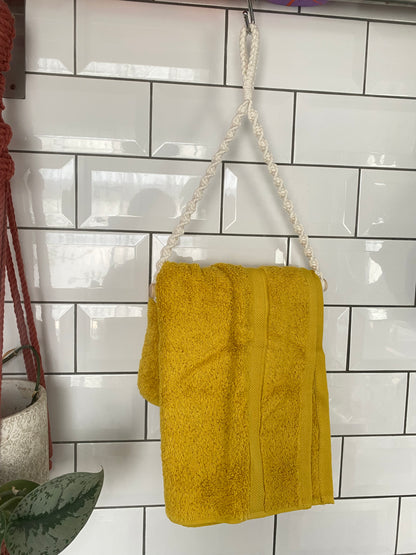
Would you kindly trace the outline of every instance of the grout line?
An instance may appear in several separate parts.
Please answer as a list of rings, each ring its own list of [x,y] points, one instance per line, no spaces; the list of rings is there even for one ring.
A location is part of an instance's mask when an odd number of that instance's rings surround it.
[[[404,434],[406,434],[407,426],[407,420],[408,410],[409,400],[410,380],[410,372],[408,372],[407,375],[406,393],[405,404],[404,423],[404,429],[403,427]]]
[[[74,471],[77,472],[78,470],[78,442],[74,442]],[[60,442],[56,442],[54,443],[58,443]]]
[[[186,162],[205,165],[211,162],[211,159],[203,158],[197,158],[175,157],[139,155],[115,154],[87,152],[64,151],[54,151],[26,149],[9,149],[9,153],[14,154],[30,154],[43,155],[66,156],[73,156],[77,155],[81,157],[116,159],[128,159],[138,161],[146,160],[163,161],[175,163],[176,162]],[[356,164],[348,165],[343,164],[296,162],[295,163],[278,161],[276,163],[280,166],[291,167],[291,166],[307,168],[336,169],[355,170],[360,169],[374,171],[410,172],[414,174],[416,167],[395,167],[363,165]],[[251,165],[264,166],[264,161],[247,160],[224,159],[224,163],[231,163],[234,165]]]
[[[144,439],[147,440],[148,438],[148,401],[145,401],[145,409],[144,428]]]
[[[340,464],[339,484],[338,491],[338,498],[341,498],[341,493],[342,477],[343,467],[344,447],[344,437],[342,437],[341,440],[341,445]]]
[[[74,66],[74,74],[72,75],[76,76],[77,72],[77,0],[73,0],[73,36],[74,56],[73,60]]]
[[[349,313],[348,332],[347,336],[346,367],[346,371],[350,371],[350,355],[351,343],[352,323],[352,315],[353,315],[352,311],[352,307],[350,305],[349,309]]]
[[[275,555],[276,551],[277,537],[277,515],[274,515],[274,519],[273,536],[273,542],[272,551],[272,555]]]
[[[358,172],[357,190],[356,203],[355,224],[354,233],[354,238],[358,238],[358,234],[359,214],[360,205],[361,189],[362,169],[360,168],[359,167]]]
[[[78,358],[78,335],[77,337],[78,329],[78,304],[74,302],[74,356],[74,373],[78,373],[78,366],[77,362]]]
[[[365,52],[364,61],[363,82],[363,94],[365,94],[367,78],[368,57],[369,36],[369,21],[367,21],[366,28],[366,35]]]
[[[288,237],[287,241],[287,245],[286,262],[286,266],[289,266],[290,254],[291,243],[291,239],[292,238]]]
[[[148,274],[148,284],[150,285],[152,282],[152,277],[153,257],[153,233],[149,233],[149,248],[148,259],[149,263]]]
[[[293,166],[294,162],[295,142],[295,131],[296,121],[297,101],[297,92],[294,92],[293,105],[293,109],[292,128],[292,132],[291,153],[291,163]]]
[[[146,506],[144,506],[143,509],[143,526],[142,535],[143,533],[142,540],[142,555],[145,555],[146,553]]]
[[[402,498],[400,497],[399,496],[398,503],[397,522],[396,532],[395,545],[394,554],[397,554],[399,534],[400,519],[401,511],[401,502]]]
[[[74,224],[75,228],[71,228],[78,230],[79,228],[79,191],[78,174],[79,176],[78,167],[78,159],[79,155],[75,153],[74,158],[74,193],[75,197],[74,208],[75,213],[74,216]],[[49,229],[51,228],[46,228]],[[68,228],[63,228],[66,229]]]
[[[170,235],[172,230],[127,229],[125,228],[106,228],[92,227],[78,228],[47,226],[40,226],[36,227],[30,226],[18,226],[18,230],[57,232],[66,232],[70,234],[82,233],[117,234],[144,235]],[[355,237],[352,235],[317,235],[310,233],[307,237],[315,239],[342,240],[369,241],[416,242],[416,237],[361,236]],[[229,237],[260,238],[284,238],[282,239],[292,238],[297,239],[299,235],[293,234],[267,234],[244,232],[246,233],[236,233],[230,232],[222,233],[215,231],[205,231],[201,232],[195,231],[185,231],[184,235],[193,236],[211,236],[216,237],[225,235]]]
[[[228,51],[229,19],[229,11],[227,8],[225,11],[225,23],[224,44],[224,62],[223,81],[223,85],[226,86],[227,80],[227,65]]]
[[[152,147],[153,125],[153,90],[154,92],[153,82],[150,82],[149,101],[149,142],[148,151],[150,158],[152,155]]]
[[[205,82],[183,81],[148,79],[143,79],[97,75],[71,74],[31,71],[27,71],[25,75],[33,75],[47,77],[57,77],[66,79],[70,78],[111,81],[155,84],[162,85],[197,87],[211,87],[221,89],[242,89],[241,85],[215,83]],[[369,99],[385,99],[414,102],[416,101],[416,96],[404,96],[381,94],[364,94],[360,92],[335,91],[311,89],[282,88],[259,86],[255,85],[255,90],[274,92],[291,93],[300,93],[312,95],[342,96],[347,97],[357,97]]]

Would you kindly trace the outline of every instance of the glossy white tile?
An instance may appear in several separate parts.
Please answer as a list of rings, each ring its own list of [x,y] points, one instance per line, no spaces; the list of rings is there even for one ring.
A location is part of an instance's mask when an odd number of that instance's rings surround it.
[[[230,236],[186,235],[181,237],[179,244],[174,250],[170,260],[176,262],[198,263],[202,266],[206,266],[220,262],[243,265],[249,267],[263,265],[285,265],[287,239],[271,237],[238,237]],[[156,262],[159,258],[161,250],[167,241],[169,235],[153,235],[152,264],[152,274],[154,275]]]
[[[343,92],[362,92],[363,86],[366,32],[366,22],[323,18],[289,16],[285,14],[265,14],[259,13],[256,21],[261,31],[261,46],[255,84],[260,87]],[[227,59],[227,84],[241,85],[241,78],[239,43],[239,35],[242,24],[240,12],[231,12],[229,20]]]
[[[210,555],[214,554],[229,555],[267,555],[271,553],[273,542],[273,529],[274,523],[272,517],[253,520],[231,526],[225,524],[192,528],[179,526],[169,521],[165,514],[164,508],[151,508],[146,511],[146,555],[159,555],[163,554],[176,555]]]
[[[416,100],[380,98],[360,96],[326,95],[299,93],[297,99],[295,139],[295,163],[302,163],[410,168],[416,168],[416,159],[413,138],[416,133]],[[315,140],[318,134],[320,140]]]
[[[398,539],[397,554],[406,554],[416,552],[416,528],[414,524],[416,520],[416,497],[403,497],[401,500],[401,507],[399,525]]]
[[[150,403],[148,403],[147,410],[147,439],[160,439],[160,408]]]
[[[162,231],[171,231],[178,220],[185,205],[191,198],[206,170],[206,163],[175,160],[161,160],[131,159],[111,157],[91,157],[79,157],[78,165],[79,189],[78,209],[80,226],[84,228]],[[200,202],[187,230],[199,232],[219,232],[221,171],[214,177]]]
[[[78,74],[128,78],[220,84],[223,80],[225,21],[225,12],[221,10],[174,6],[145,3],[124,2],[115,7],[114,0],[89,0],[81,2],[77,11],[77,62]],[[202,17],[205,25],[199,25]]]
[[[369,28],[369,33],[366,90],[366,94],[375,94],[416,97],[416,69],[410,58],[407,58],[406,53],[414,52],[416,48],[416,36],[413,26],[385,23],[377,23],[371,22]]]
[[[78,305],[77,316],[77,372],[137,372],[147,324],[147,305],[127,305],[102,304],[104,305]]]
[[[412,241],[369,240],[355,239],[324,239],[311,239],[311,245],[317,258],[320,263],[320,267],[328,283],[328,289],[324,295],[324,302],[328,304],[392,305],[413,305],[414,300],[416,277],[416,242]],[[300,247],[298,239],[290,239],[290,263],[299,266],[306,266],[307,262]]]
[[[27,0],[25,22],[26,26],[25,39],[26,71],[49,73],[59,73],[66,74],[74,72],[74,4],[67,0]]]
[[[416,370],[416,308],[396,308],[353,308],[352,317],[351,345],[350,354],[350,370]]]
[[[74,444],[70,443],[71,444],[53,444],[53,457],[52,461],[53,465],[49,475],[50,480],[51,479],[58,476],[69,473],[74,472],[75,468],[75,448]]]
[[[48,402],[50,414],[52,439],[56,441],[128,440],[144,439],[144,426],[145,418],[144,401],[137,391],[137,380],[136,375],[119,375],[90,375],[48,376],[47,380],[48,394]]]
[[[362,373],[342,372],[344,373],[328,374],[328,382],[330,411],[331,433],[335,435],[388,434],[399,434],[404,432],[404,422],[407,382],[407,374],[403,373]]]
[[[341,457],[342,449],[342,438],[332,438],[331,441],[332,463],[333,487],[334,493],[334,497],[337,497],[339,492],[340,474]]]
[[[416,22],[416,17],[415,11],[412,7],[396,6],[392,4],[384,5],[371,4],[361,0],[357,0],[353,3],[336,0],[337,1],[331,1],[324,5],[319,6],[319,14],[335,17],[341,17],[369,19],[387,20],[393,22]],[[300,11],[304,14],[317,15],[316,7],[303,7]]]
[[[74,371],[74,307],[70,304],[33,304],[32,308],[42,356],[44,371],[48,373],[68,373]],[[5,305],[4,352],[10,349],[22,344],[18,333],[13,305],[8,303]],[[23,357],[19,357],[7,363],[4,368],[5,372],[19,373],[24,372]]]
[[[236,110],[243,100],[242,90],[233,88],[194,86],[156,83],[153,88],[152,155],[157,157],[203,159],[210,159],[218,149],[224,137]],[[293,94],[288,92],[257,90],[255,94],[255,103],[260,115],[259,119],[264,127],[266,137],[269,142],[271,151],[278,162],[290,162],[293,110]],[[251,124],[245,119],[229,151],[225,156],[225,160],[261,161],[262,157],[251,129]]]
[[[96,472],[102,465],[106,477],[98,503],[99,507],[108,506],[155,505],[164,503],[160,447],[160,442],[154,441],[146,442],[98,443],[87,443],[79,444],[77,449],[78,455],[77,459],[79,471],[89,471]]]
[[[277,520],[276,548],[275,555],[359,555],[363,554],[374,555],[390,555],[394,552],[397,521],[398,505],[398,499],[364,499],[360,500],[337,500],[334,505],[319,506],[305,511],[299,511],[278,515]]]
[[[299,219],[310,235],[333,235],[348,236],[354,233],[355,223],[358,173],[356,169],[320,168],[296,166],[280,166],[279,173],[286,187]],[[223,233],[260,234],[293,234],[294,232],[268,170],[264,165],[234,164],[226,164],[224,174]]]
[[[201,4],[209,6],[215,6],[227,8],[247,8],[247,2],[244,0],[181,0],[181,4]],[[256,0],[256,2],[253,6],[255,14],[261,11],[274,11],[297,14],[297,7],[274,4],[268,0]],[[166,2],[174,2],[177,0],[166,0]],[[153,1],[157,2],[160,0],[155,0]],[[242,23],[243,19],[241,19]]]
[[[21,150],[59,152],[63,153],[72,152],[121,155],[148,155],[149,101],[149,84],[130,81],[124,81],[26,74],[26,100],[6,99],[5,119],[13,128],[13,137],[10,145],[11,149]]]
[[[344,443],[343,466],[341,496],[356,496],[411,495],[416,495],[416,436],[393,436],[391,437],[367,437],[345,438]]]
[[[98,509],[94,510],[86,525],[75,539],[62,553],[64,555],[98,554],[103,555],[113,555],[117,553],[125,555],[137,555],[142,552],[143,522],[143,509],[139,508],[117,508],[115,509]]]
[[[360,199],[360,206],[358,224],[358,235],[362,236],[412,238],[416,238],[416,220],[414,210],[416,203],[416,172],[376,170],[363,170],[361,176]]]
[[[147,302],[148,294],[148,236],[143,234],[121,233],[69,232],[21,230],[20,235],[29,289],[32,300],[98,302],[110,299],[114,302],[122,301],[133,302]]]
[[[341,371],[346,369],[347,347],[349,319],[349,309],[342,307],[324,307],[324,322],[323,347],[325,355],[326,369],[330,371]]]
[[[15,174],[11,182],[12,193],[16,217],[18,226],[35,227],[56,227],[71,228],[75,227],[75,161],[73,156],[44,154],[20,153],[13,153],[12,155],[15,165]]]
[[[416,433],[416,373],[411,373],[409,383],[409,392],[408,403],[407,414],[406,433]]]

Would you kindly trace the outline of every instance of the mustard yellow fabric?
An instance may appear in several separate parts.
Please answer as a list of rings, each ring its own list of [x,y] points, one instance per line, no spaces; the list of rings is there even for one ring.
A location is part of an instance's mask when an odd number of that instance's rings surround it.
[[[156,302],[150,298],[148,310],[148,326],[139,369],[138,384],[141,393],[150,402],[160,406],[161,444],[166,513],[173,522],[188,526],[232,523],[333,502],[329,415],[324,353],[322,349],[323,305],[321,282],[312,270],[290,267],[262,267],[253,269],[227,264],[217,264],[204,268],[196,264],[166,262],[159,273],[156,285]]]

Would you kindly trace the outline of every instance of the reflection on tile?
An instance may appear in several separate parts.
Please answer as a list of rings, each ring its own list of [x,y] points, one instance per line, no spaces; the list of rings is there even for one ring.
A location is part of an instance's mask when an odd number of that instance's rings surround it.
[[[403,497],[401,500],[401,506],[399,526],[398,542],[397,553],[412,553],[416,552],[416,528],[414,524],[416,520],[416,497]]]
[[[256,76],[256,85],[260,87],[282,88],[308,90],[354,92],[362,92],[363,84],[366,31],[366,23],[360,21],[336,20],[324,18],[302,17],[292,17],[259,13],[256,21],[262,33],[261,60]],[[227,84],[241,85],[241,77],[239,45],[239,35],[241,27],[241,13],[231,11],[228,39]]]
[[[358,174],[357,170],[330,168],[319,168],[295,166],[282,166],[278,172],[284,182],[299,219],[310,235],[350,235],[354,233]],[[294,232],[268,170],[264,165],[226,164],[224,175],[224,196],[223,217],[225,233],[260,234],[293,234]]]
[[[243,99],[242,90],[231,88],[160,84],[156,83],[153,88],[153,107],[152,152],[153,156],[173,158],[210,159],[214,154],[223,140],[233,115]],[[255,102],[260,115],[259,119],[262,123],[271,150],[277,162],[290,162],[293,110],[293,94],[286,92],[258,90],[255,93]],[[225,156],[225,160],[261,161],[262,157],[252,131],[251,124],[245,119],[230,150]]]
[[[416,433],[416,373],[410,373],[409,391],[408,404],[407,416],[407,420],[406,433]]]
[[[109,298],[113,301],[146,302],[148,295],[148,236],[143,234],[111,233],[39,231],[21,230],[20,235],[26,272],[31,298],[35,300],[48,300],[101,302]]]
[[[114,0],[90,0],[81,3],[77,12],[78,60],[78,74],[97,75],[126,78],[193,82],[222,83],[223,78],[225,17],[224,11],[205,9],[202,14],[199,8],[128,2],[119,3],[115,9]],[[140,21],[140,33],[137,32],[137,21]],[[202,17],[205,25],[199,25]]]
[[[74,368],[74,306],[67,304],[33,304],[33,310],[45,373],[64,373],[73,372]],[[4,341],[3,352],[22,344],[16,325],[16,318],[12,304],[8,303],[5,306],[5,320]],[[19,357],[8,362],[3,370],[8,373],[24,373],[23,357]]]
[[[107,304],[103,305],[78,305],[77,316],[78,320],[77,327],[78,334],[77,349],[77,366],[78,372],[137,372],[147,323],[147,307],[143,305],[120,305]]]
[[[150,442],[122,443],[86,443],[78,445],[78,470],[96,472],[102,465],[106,476],[101,494],[97,506],[110,506],[151,505],[164,503],[160,447],[160,442],[148,441]]]
[[[369,31],[366,94],[375,94],[405,96],[416,96],[416,68],[403,53],[414,52],[416,48],[416,37],[413,26],[403,25],[394,25],[382,23],[370,23]]]
[[[320,267],[328,283],[328,289],[324,295],[324,301],[328,304],[395,305],[399,304],[408,305],[413,304],[414,300],[416,277],[416,241],[361,240],[357,239],[312,239],[311,244],[315,255],[320,263]],[[290,239],[290,263],[299,266],[306,266],[307,262],[301,250],[297,239]]]
[[[324,5],[319,6],[319,14],[324,15],[344,17],[378,19],[398,22],[403,21],[416,22],[416,11],[411,7],[394,6],[393,4],[385,5],[380,5],[361,2],[358,0],[354,3],[341,2],[339,0],[330,2]],[[316,15],[316,7],[307,8],[302,6],[301,13]]]
[[[155,160],[100,157],[80,157],[78,162],[79,182],[79,218],[80,226],[86,228],[96,228],[157,231],[171,231],[178,221],[184,207],[192,196],[206,170],[206,163],[174,160]],[[220,180],[220,172],[216,174],[200,202],[186,231],[219,232]]]
[[[247,8],[247,2],[244,0],[181,0],[181,4],[190,4],[188,3],[232,8]],[[254,12],[257,13],[262,10],[269,11],[275,11],[296,14],[298,9],[297,7],[288,6],[272,3],[268,0],[256,0],[254,7]],[[164,2],[176,2],[176,0],[161,0]],[[157,3],[159,0],[155,0]]]
[[[202,267],[221,262],[241,265],[250,267],[264,265],[285,265],[286,257],[287,240],[282,238],[256,237],[239,237],[191,235],[186,235],[181,237],[179,244],[174,250],[169,260],[176,262],[199,263]],[[161,250],[167,241],[168,235],[153,235],[153,251],[152,268],[154,276],[156,263],[159,259]]]
[[[333,485],[334,493],[334,497],[338,497],[339,488],[340,474],[341,456],[342,438],[331,438],[332,462]]]
[[[416,238],[416,221],[414,209],[416,202],[416,172],[373,170],[363,170],[361,175],[360,204],[358,230],[359,236],[370,236]]]
[[[15,175],[11,182],[16,219],[18,226],[37,227],[44,227],[48,226],[70,228],[75,227],[75,164],[73,156],[24,153],[13,153],[12,155],[15,165]]]
[[[118,508],[116,509],[98,509],[94,510],[86,525],[75,539],[62,553],[64,555],[96,554],[105,555],[113,555],[117,553],[124,555],[136,555],[142,552],[143,522],[143,509],[139,508]]]
[[[120,375],[91,375],[49,376],[47,380],[48,394],[48,402],[50,414],[52,437],[54,441],[130,440],[144,439],[144,401],[138,393],[136,385],[137,379],[135,375]]]
[[[148,403],[147,410],[147,439],[160,439],[160,408],[150,403]]]
[[[353,308],[350,359],[350,370],[416,370],[416,308],[386,308]]]
[[[324,322],[323,347],[325,354],[326,369],[330,371],[345,370],[346,368],[347,345],[349,318],[349,312],[348,308],[340,307],[324,307]]]
[[[416,168],[416,161],[413,138],[416,134],[416,100],[367,97],[363,96],[325,95],[299,93],[297,103],[295,161],[301,163],[372,166],[406,168]],[[319,129],[319,140],[312,140],[318,131]]]
[[[74,43],[73,3],[66,0],[26,0],[26,15],[25,19],[26,29],[25,39],[26,71],[49,73],[60,73],[65,74],[74,72]]]
[[[384,555],[390,555],[394,552],[397,520],[398,504],[398,499],[364,499],[360,500],[337,500],[334,505],[318,506],[306,511],[299,511],[282,514],[277,516],[277,528],[276,555],[345,555],[349,554]]]
[[[166,552],[166,546],[169,546],[169,555],[211,555],[215,554],[228,555],[267,555],[271,553],[273,541],[273,531],[274,521],[272,517],[250,520],[240,524],[231,525],[223,524],[215,526],[191,527],[178,526],[168,520],[164,508],[151,508],[146,511],[146,555],[159,555]]]
[[[382,437],[344,438],[344,458],[341,495],[349,496],[416,495],[416,436],[394,436],[390,437]]]
[[[136,82],[99,79],[75,78],[28,74],[26,78],[26,100],[6,99],[5,119],[13,128],[13,137],[10,144],[10,149],[38,151],[98,153],[103,154],[148,155],[149,99],[149,84]],[[116,110],[110,107],[117,106]]]
[[[399,434],[404,432],[404,418],[407,382],[407,373],[384,373],[356,374],[348,372],[333,374],[328,374],[328,383],[330,407],[331,433],[335,435],[382,434]]]
[[[75,468],[74,467],[74,453],[75,449],[74,444],[53,444],[53,457],[52,461],[53,465],[49,475],[50,479],[57,477],[64,474],[74,472]]]

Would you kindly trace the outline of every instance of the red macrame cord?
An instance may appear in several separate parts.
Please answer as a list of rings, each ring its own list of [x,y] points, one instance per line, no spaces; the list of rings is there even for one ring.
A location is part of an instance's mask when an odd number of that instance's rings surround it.
[[[8,146],[12,136],[11,127],[4,122],[2,115],[4,108],[3,97],[5,89],[5,80],[4,73],[8,71],[15,33],[13,16],[4,0],[0,0],[0,353],[3,353],[5,283],[6,279],[6,270],[12,296],[17,325],[21,344],[31,344],[40,353],[39,344],[35,324],[23,263],[11,192],[10,181],[14,173],[14,163],[8,151]],[[31,351],[24,349],[23,353],[28,380],[36,381],[36,363]],[[1,401],[2,362],[0,359],[0,403]],[[41,363],[41,383],[45,388],[45,381],[43,368]],[[50,456],[52,456],[52,449],[51,438],[49,433],[49,446]],[[8,224],[12,241],[10,245],[7,229]],[[23,300],[23,308],[21,301],[22,294]],[[18,269],[16,274],[15,263]],[[18,279],[20,283],[20,295]]]

